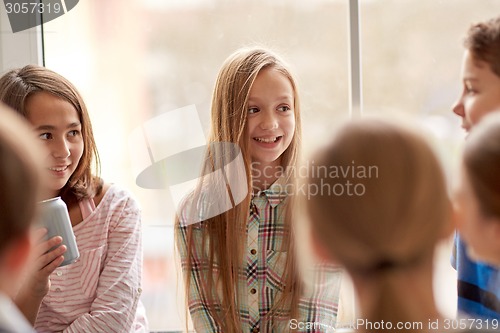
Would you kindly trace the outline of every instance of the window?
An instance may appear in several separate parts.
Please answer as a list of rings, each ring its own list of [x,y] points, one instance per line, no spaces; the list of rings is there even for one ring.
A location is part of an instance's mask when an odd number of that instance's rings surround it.
[[[106,181],[119,183],[135,193],[143,208],[144,237],[144,292],[142,298],[146,308],[152,331],[182,330],[184,326],[184,302],[180,276],[175,263],[173,228],[175,209],[172,198],[167,190],[142,189],[134,180],[140,170],[135,168],[138,157],[128,148],[132,132],[150,119],[182,107],[194,105],[202,128],[208,131],[211,94],[216,75],[224,59],[239,46],[261,43],[277,50],[292,64],[298,77],[304,126],[303,135],[304,149],[306,153],[330,135],[333,126],[349,114],[349,7],[355,2],[359,7],[362,103],[364,114],[381,113],[397,116],[404,114],[413,115],[434,133],[442,160],[449,172],[463,135],[457,119],[451,112],[451,104],[459,94],[459,74],[462,50],[461,39],[469,23],[491,17],[499,9],[497,0],[482,0],[481,5],[469,0],[243,0],[236,1],[214,0],[134,0],[125,2],[118,0],[86,0],[64,15],[44,25],[44,54],[46,66],[64,75],[78,87],[86,102],[92,119],[102,164],[102,176]],[[2,46],[0,62],[3,70],[30,62],[40,62],[40,49],[35,28],[24,33],[0,35]],[[438,255],[435,286],[438,304],[446,315],[453,316],[456,302],[454,272],[449,265],[449,244],[445,244]],[[10,31],[3,10],[0,19],[2,31]]]
[[[410,115],[424,124],[432,135],[434,143],[450,181],[452,180],[460,146],[463,141],[465,133],[460,127],[458,117],[452,113],[452,105],[458,98],[461,90],[460,77],[460,69],[463,51],[462,40],[468,26],[474,22],[485,20],[493,17],[500,7],[497,1],[483,1],[479,7],[475,2],[463,0],[455,1],[451,0],[437,1],[429,0],[407,1],[387,0],[360,0],[360,13],[363,85],[363,101],[365,114],[382,113],[399,117],[403,114]],[[439,307],[445,315],[454,316],[456,311],[456,273],[450,266],[450,255],[452,239],[448,244],[444,244],[437,254],[435,268],[435,298]]]
[[[303,114],[304,140],[309,146],[328,134],[337,117],[345,115],[348,105],[347,1],[320,0],[308,1],[221,1],[209,0],[185,1],[141,0],[124,3],[118,0],[85,0],[63,16],[44,25],[45,58],[47,67],[60,73],[72,81],[81,91],[89,109],[102,162],[102,175],[105,180],[122,184],[135,194],[143,207],[144,239],[144,290],[142,299],[146,307],[152,330],[182,330],[184,326],[184,302],[180,274],[176,269],[173,232],[175,206],[168,190],[143,189],[136,185],[135,178],[140,170],[134,169],[135,162],[128,144],[135,129],[154,117],[185,106],[195,105],[202,128],[208,132],[211,95],[217,73],[224,59],[238,47],[250,44],[262,44],[274,48],[288,60],[297,74]]]

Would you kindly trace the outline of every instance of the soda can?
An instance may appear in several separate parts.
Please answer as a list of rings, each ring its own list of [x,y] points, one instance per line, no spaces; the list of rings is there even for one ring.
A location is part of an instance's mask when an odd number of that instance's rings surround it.
[[[79,253],[71,222],[66,205],[60,197],[56,197],[41,202],[41,225],[47,229],[47,240],[56,236],[62,236],[62,245],[66,245],[67,251],[63,254],[64,260],[59,267],[74,263],[79,257]]]

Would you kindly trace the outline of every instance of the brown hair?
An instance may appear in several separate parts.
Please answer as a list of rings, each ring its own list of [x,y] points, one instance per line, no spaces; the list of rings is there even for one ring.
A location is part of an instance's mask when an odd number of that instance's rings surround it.
[[[500,76],[500,17],[496,17],[485,22],[478,23],[471,26],[468,31],[465,38],[464,45],[471,52],[475,59],[483,61],[489,64],[493,72],[498,76]]]
[[[500,218],[500,116],[500,111],[487,114],[471,131],[466,141],[463,158],[465,170],[470,182],[473,191],[478,199],[479,206],[482,213],[486,216]]]
[[[0,79],[0,100],[8,105],[25,117],[27,117],[25,106],[29,97],[38,92],[47,92],[70,103],[75,109],[78,114],[81,123],[84,146],[83,154],[80,160],[79,164],[67,183],[61,190],[60,195],[66,203],[99,194],[102,189],[102,180],[98,177],[100,170],[99,158],[95,142],[90,119],[84,101],[72,83],[60,75],[50,70],[40,66],[34,65],[28,65],[22,68],[11,70],[5,74]],[[92,170],[92,162],[94,162],[94,170]]]
[[[364,119],[350,122],[342,127],[331,142],[313,156],[314,167],[309,169],[306,186],[322,190],[305,202],[313,234],[330,256],[341,262],[353,276],[368,278],[377,285],[377,299],[372,309],[365,309],[364,317],[372,321],[402,321],[412,315],[399,308],[397,295],[391,284],[395,271],[416,267],[424,262],[431,262],[435,245],[442,234],[443,228],[449,220],[450,204],[447,196],[444,177],[439,164],[431,149],[422,137],[402,127],[381,119]],[[329,173],[317,172],[324,169]]]
[[[244,274],[243,259],[243,247],[245,243],[237,240],[246,239],[246,227],[249,215],[251,192],[249,191],[244,200],[232,209],[224,213],[204,221],[200,224],[187,226],[186,239],[176,239],[177,246],[186,246],[187,257],[183,265],[185,281],[186,298],[189,299],[191,274],[195,270],[199,270],[192,258],[195,248],[194,242],[201,240],[194,237],[194,230],[202,228],[202,249],[208,249],[202,253],[197,253],[203,262],[208,262],[208,269],[202,272],[200,293],[210,308],[211,314],[224,332],[241,332],[241,322],[238,305],[240,301],[237,290],[239,283],[239,275]],[[211,128],[209,143],[226,142],[235,143],[240,147],[246,167],[247,188],[252,190],[251,159],[248,150],[249,143],[246,137],[248,99],[250,90],[260,70],[271,68],[286,76],[292,85],[294,92],[295,133],[289,146],[283,154],[281,160],[283,166],[295,166],[298,158],[301,132],[300,109],[296,83],[285,62],[268,50],[260,48],[242,48],[227,58],[218,74],[212,98],[211,115]],[[269,318],[263,318],[262,328],[276,319],[294,315],[297,305],[300,286],[295,258],[292,254],[294,246],[290,211],[290,198],[286,198],[285,219],[287,239],[283,245],[289,252],[285,265],[283,279],[285,283],[281,295],[275,302]],[[205,170],[213,170],[213,152],[209,151]],[[175,221],[179,228],[179,219]]]
[[[0,103],[0,219],[0,251],[2,251],[9,242],[28,232],[35,216],[37,203],[40,199],[40,166],[43,160],[36,148],[37,143],[26,121]]]

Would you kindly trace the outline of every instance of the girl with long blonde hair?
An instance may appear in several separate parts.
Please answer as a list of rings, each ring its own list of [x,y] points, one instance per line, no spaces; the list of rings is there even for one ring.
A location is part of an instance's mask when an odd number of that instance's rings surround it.
[[[189,310],[196,332],[288,332],[290,319],[330,324],[335,322],[338,298],[338,283],[328,290],[317,290],[313,298],[301,296],[302,289],[294,254],[295,237],[291,223],[291,197],[283,190],[296,182],[289,171],[296,167],[299,152],[301,133],[300,109],[296,83],[286,64],[275,53],[259,48],[243,48],[235,52],[224,62],[217,79],[213,95],[211,113],[211,132],[203,176],[197,188],[185,202],[177,219],[176,242],[180,253]],[[233,207],[212,217],[202,216],[204,211],[218,204],[208,199],[214,186],[207,175],[212,171],[221,170],[232,157],[225,149],[216,149],[214,144],[224,145],[228,143],[234,144],[241,155],[244,166],[243,170],[229,171],[225,179],[229,182],[239,175],[245,184],[239,184],[238,189],[226,186],[234,199],[245,189],[241,200],[230,200]],[[332,275],[338,279],[338,272],[332,269]]]

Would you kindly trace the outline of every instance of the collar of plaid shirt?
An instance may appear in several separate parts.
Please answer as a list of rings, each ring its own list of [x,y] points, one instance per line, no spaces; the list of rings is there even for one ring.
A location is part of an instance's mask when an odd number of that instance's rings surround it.
[[[282,175],[267,189],[252,193],[252,198],[257,197],[264,195],[268,200],[271,207],[275,208],[279,204],[288,196],[287,189],[288,182],[286,177]]]

